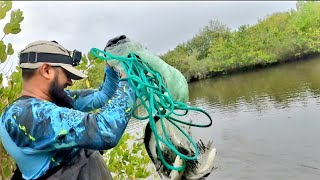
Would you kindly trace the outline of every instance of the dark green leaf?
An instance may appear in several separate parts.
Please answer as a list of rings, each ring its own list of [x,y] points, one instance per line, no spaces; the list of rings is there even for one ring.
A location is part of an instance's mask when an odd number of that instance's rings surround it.
[[[18,23],[11,22],[11,28],[13,29],[20,28],[20,24]]]
[[[87,59],[85,54],[83,55],[81,60],[84,65],[87,65],[88,61],[88,59]]]
[[[10,11],[12,7],[12,2],[10,1],[1,1],[0,8],[0,20],[5,18],[6,14],[6,12]]]
[[[2,52],[0,55],[0,57],[1,63],[5,62],[7,58],[7,53],[6,52]]]
[[[8,43],[7,52],[8,55],[10,55],[14,54],[14,49],[13,51],[12,44],[10,43]]]
[[[7,23],[3,29],[3,32],[6,34],[10,34],[12,30],[12,27],[10,23]]]
[[[6,11],[2,8],[0,8],[0,20],[5,18],[6,14]]]
[[[90,51],[88,54],[88,58],[92,63],[93,61],[98,64],[99,64],[105,61],[101,59],[96,57],[93,55],[92,54]]]
[[[19,28],[14,28],[16,29],[12,29],[11,34],[17,34],[22,31],[21,30],[20,28]]]
[[[12,6],[12,2],[10,1],[5,1],[4,3],[5,5],[3,9],[7,12],[11,10]]]

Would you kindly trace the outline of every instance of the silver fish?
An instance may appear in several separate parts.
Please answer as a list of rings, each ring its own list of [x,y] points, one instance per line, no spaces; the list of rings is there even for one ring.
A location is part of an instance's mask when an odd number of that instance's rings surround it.
[[[196,143],[199,150],[199,157],[195,160],[186,160],[186,168],[180,172],[172,170],[172,171],[163,165],[159,157],[158,153],[156,149],[156,140],[149,123],[146,125],[145,132],[144,143],[149,156],[154,164],[159,175],[163,179],[177,180],[184,179],[188,179],[192,180],[199,179],[204,179],[209,176],[211,172],[215,169],[214,165],[214,161],[216,154],[216,150],[213,145],[213,141],[209,141],[206,145],[201,140]],[[195,153],[192,145],[177,129],[174,125],[169,122],[170,121],[165,120],[164,123],[166,132],[169,136],[174,146],[183,154],[190,156],[194,156]],[[170,164],[174,166],[182,166],[182,159],[173,152],[166,146],[162,143],[160,143],[160,148],[163,154],[165,160]],[[165,139],[161,124],[159,117],[155,116],[156,126],[159,136]],[[192,137],[190,132],[187,132],[186,128],[182,128],[189,134]]]

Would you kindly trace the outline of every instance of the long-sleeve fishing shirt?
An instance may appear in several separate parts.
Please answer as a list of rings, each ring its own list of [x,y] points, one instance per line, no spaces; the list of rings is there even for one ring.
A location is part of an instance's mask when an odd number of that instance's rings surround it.
[[[112,148],[116,146],[124,131],[132,114],[132,111],[136,98],[135,94],[130,87],[127,81],[119,81],[119,76],[111,67],[106,67],[105,72],[105,78],[101,86],[95,90],[79,90],[75,91],[65,90],[72,99],[73,109],[58,106],[52,102],[46,101],[31,97],[24,98],[20,98],[6,108],[0,118],[0,133],[2,142],[8,153],[12,156],[19,167],[24,179],[34,179],[44,174],[48,169],[58,165],[63,162],[68,160],[82,148],[87,149],[104,150]],[[90,113],[92,110],[101,108],[97,113]]]

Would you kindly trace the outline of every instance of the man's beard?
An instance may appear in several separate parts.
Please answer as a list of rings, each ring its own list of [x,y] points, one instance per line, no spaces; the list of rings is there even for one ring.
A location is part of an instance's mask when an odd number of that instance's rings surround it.
[[[59,86],[58,79],[58,78],[57,74],[56,74],[53,82],[52,82],[50,86],[49,93],[52,98],[54,103],[59,106],[64,107],[72,108],[72,98],[69,96],[67,94],[64,90],[64,86]]]

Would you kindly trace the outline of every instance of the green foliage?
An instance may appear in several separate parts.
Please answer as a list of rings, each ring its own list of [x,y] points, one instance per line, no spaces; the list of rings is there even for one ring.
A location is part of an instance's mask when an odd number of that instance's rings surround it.
[[[217,21],[210,20],[208,25],[203,28],[197,36],[196,36],[187,43],[187,47],[189,47],[189,51],[195,51],[197,55],[196,54],[196,58],[199,60],[206,58],[208,55],[210,46],[211,46],[215,43],[214,40],[221,37],[226,38],[228,37],[230,33],[230,29],[226,26],[224,25],[220,22],[216,20]]]
[[[18,97],[21,92],[22,88],[21,71],[18,67],[15,72],[13,72],[10,76],[6,74],[0,74],[0,115],[5,107],[11,102]],[[0,41],[0,62],[3,63],[6,61],[9,56],[14,54],[14,50],[11,43],[6,44],[4,41],[5,37],[10,34],[17,34],[21,31],[20,24],[24,19],[22,11],[18,10],[11,11],[11,14],[10,22],[6,23],[3,29],[4,35]],[[15,168],[15,164],[13,160],[5,150],[1,142],[0,149],[0,179],[10,179],[12,173]],[[0,20],[4,19],[7,13],[11,10],[12,6],[12,1],[0,1]],[[3,76],[6,76],[8,79],[8,86],[4,87],[2,84]]]
[[[297,1],[297,10],[292,10],[288,12],[282,12],[274,13],[261,20],[256,24],[251,26],[247,25],[242,25],[235,31],[231,32],[228,27],[217,21],[210,21],[208,26],[204,27],[201,32],[186,43],[179,44],[174,50],[168,52],[161,56],[166,62],[180,70],[184,75],[188,81],[195,79],[200,79],[210,77],[214,75],[227,73],[243,69],[252,68],[256,66],[264,66],[275,63],[293,60],[303,58],[307,56],[320,53],[320,2],[314,1],[305,2]],[[204,64],[205,68],[200,66]]]
[[[14,49],[12,48],[12,44],[10,43],[8,43],[7,53],[8,55],[12,55],[14,53]]]
[[[11,10],[12,6],[12,2],[10,1],[1,1],[0,4],[0,20],[4,19],[6,17],[6,13]]]
[[[23,20],[25,18],[21,15],[24,14],[19,9],[11,12],[10,22],[7,23],[4,28],[3,31],[6,35],[11,33],[12,34],[16,34],[20,32],[21,31],[20,24]]]
[[[151,163],[151,161],[142,142],[136,142],[135,136],[125,133],[120,140],[117,146],[111,150],[105,151],[104,158],[107,164],[109,169],[112,173],[115,180],[120,179],[120,180],[124,179],[128,179],[145,178],[151,175],[151,172],[156,170]]]
[[[81,61],[81,63],[76,68],[88,74],[88,78],[86,79],[75,81],[71,89],[76,90],[74,89],[94,88],[98,88],[100,85],[104,77],[104,71],[105,67],[104,63],[102,66],[103,61],[105,63],[103,60],[96,58],[89,52],[87,55],[83,55]]]
[[[13,73],[12,74],[8,83],[8,87],[3,87],[1,84],[2,79],[2,75],[0,75],[0,114],[1,114],[6,105],[16,99],[21,92],[22,88],[21,73],[21,69],[17,67],[17,71]],[[1,179],[9,179],[12,175],[12,173],[15,168],[15,164],[13,160],[5,150],[1,142],[0,144],[0,156],[1,154],[0,161],[0,175]]]
[[[2,40],[0,42],[0,62],[2,63],[7,59],[6,46]]]

